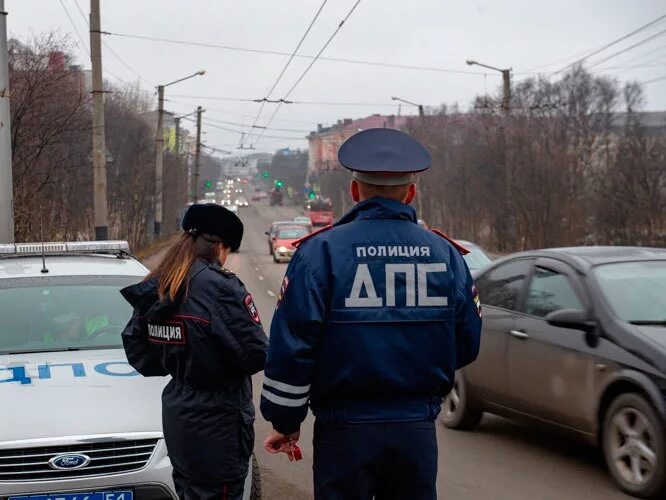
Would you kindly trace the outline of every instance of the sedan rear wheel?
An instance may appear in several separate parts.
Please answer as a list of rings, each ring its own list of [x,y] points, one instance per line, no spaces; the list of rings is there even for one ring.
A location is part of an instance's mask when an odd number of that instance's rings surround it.
[[[627,393],[620,396],[613,401],[604,419],[603,436],[603,451],[609,470],[621,489],[630,494],[642,497],[654,497],[666,490],[666,462],[664,429],[652,405],[643,397],[634,393]]]
[[[443,424],[448,428],[459,430],[471,430],[477,427],[481,420],[483,415],[482,411],[476,408],[471,407],[468,399],[464,380],[462,374],[458,373],[456,376],[453,387],[450,392],[443,401],[442,408],[439,417]]]

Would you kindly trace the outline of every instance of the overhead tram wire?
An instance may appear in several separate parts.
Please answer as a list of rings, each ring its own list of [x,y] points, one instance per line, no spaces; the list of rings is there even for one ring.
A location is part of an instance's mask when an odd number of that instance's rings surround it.
[[[203,122],[209,127],[243,135],[246,131],[225,127],[211,123],[207,121]],[[268,138],[291,140],[304,140],[306,135],[298,136],[268,136],[264,136]],[[192,118],[188,117],[184,120],[186,120],[194,123],[197,121]]]
[[[666,34],[666,29],[665,29],[637,43],[619,51],[612,54],[592,64],[587,67],[589,69],[593,68],[611,59],[629,51],[657,38]]]
[[[207,111],[213,111],[225,114],[233,115],[251,119],[255,116],[253,114],[241,113],[234,110],[224,109],[207,106]],[[313,122],[304,120],[293,120],[285,118],[280,118],[276,120],[281,122],[298,124],[311,126]],[[196,105],[191,103],[177,100],[175,100],[168,98],[170,99],[164,99],[168,102],[175,104],[192,107],[196,107]]]
[[[234,122],[225,121],[208,117],[206,120],[207,121],[228,125],[246,127],[249,125],[240,123]],[[269,130],[288,132],[299,132],[308,133],[310,130],[296,129],[290,129],[272,128],[272,126]],[[263,127],[255,127],[258,128],[265,128]]]
[[[640,83],[644,85],[666,80],[666,75],[663,75],[663,76],[640,82]]]
[[[356,106],[379,107],[388,107],[395,108],[398,106],[393,103],[353,102],[340,102],[318,101],[287,101],[285,102],[291,105],[319,105],[342,106]],[[174,97],[205,100],[216,100],[234,102],[259,102],[260,100],[255,99],[239,98],[220,96],[185,95],[183,94],[170,94]]]
[[[323,1],[319,8],[310,22],[306,30],[301,37],[297,45],[279,74],[272,86],[266,94],[266,99],[270,99],[272,93],[275,89],[284,75],[294,58],[322,11],[328,0],[323,0]],[[266,100],[262,101],[249,132],[248,137],[252,134],[253,130],[256,126],[266,104]]]
[[[268,128],[279,111],[282,105],[290,96],[320,57],[321,55],[340,31],[342,27],[360,4],[361,0],[356,0],[354,4],[322,47],[314,58],[284,96],[276,107],[273,113],[264,126]],[[252,145],[255,146],[261,139],[264,136],[263,129],[257,139]]]
[[[578,59],[550,75],[553,76],[563,72],[579,64],[584,62],[588,59],[625,40],[657,24],[666,19],[666,13],[656,18],[644,25],[623,36],[608,43],[598,49],[583,57]]]
[[[145,78],[133,68],[119,55],[115,51],[107,42],[102,39],[102,43],[107,50],[124,66],[131,72],[140,80],[142,80],[152,85],[156,86],[156,84]],[[78,0],[74,0],[75,5],[82,18],[89,28],[89,21],[86,17],[83,11],[78,2]]]
[[[254,49],[232,46],[228,46],[216,44],[195,42],[164,38],[130,34],[123,33],[105,32],[105,35],[121,37],[165,43],[217,49],[250,53],[290,57],[291,53],[272,50]],[[479,71],[460,70],[451,68],[398,64],[383,62],[331,57],[319,57],[319,60],[324,61],[355,64],[391,68],[445,73],[467,75],[483,76],[487,74]],[[296,54],[294,58],[315,59],[314,55]]]

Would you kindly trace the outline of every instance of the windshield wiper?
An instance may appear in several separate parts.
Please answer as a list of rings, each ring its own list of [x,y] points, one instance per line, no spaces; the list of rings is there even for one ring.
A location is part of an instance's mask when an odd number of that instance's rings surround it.
[[[666,326],[666,319],[662,320],[639,320],[629,321],[630,324],[637,325],[642,326],[640,325],[655,326]]]
[[[58,352],[67,352],[71,351],[73,352],[81,350],[77,347],[68,347],[64,348],[52,348],[48,349],[44,348],[38,349],[32,349],[13,351],[1,351],[0,354],[6,354],[10,355],[25,354],[39,353]]]

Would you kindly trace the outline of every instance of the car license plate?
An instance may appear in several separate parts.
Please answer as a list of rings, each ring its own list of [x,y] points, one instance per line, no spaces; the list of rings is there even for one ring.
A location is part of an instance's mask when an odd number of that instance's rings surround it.
[[[66,493],[55,493],[42,495],[20,496],[9,497],[9,500],[133,500],[133,491],[103,491],[101,492],[88,492]]]

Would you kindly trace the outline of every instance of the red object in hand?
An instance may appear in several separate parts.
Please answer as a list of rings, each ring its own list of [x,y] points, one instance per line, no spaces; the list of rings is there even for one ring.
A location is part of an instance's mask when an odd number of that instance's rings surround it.
[[[292,443],[292,452],[290,455],[290,460],[298,461],[302,459],[302,454],[300,449],[296,443]]]
[[[290,438],[286,438],[274,444],[273,448],[279,452],[286,453],[290,461],[298,461],[302,459],[302,454],[300,449],[294,440]]]

